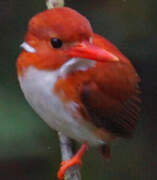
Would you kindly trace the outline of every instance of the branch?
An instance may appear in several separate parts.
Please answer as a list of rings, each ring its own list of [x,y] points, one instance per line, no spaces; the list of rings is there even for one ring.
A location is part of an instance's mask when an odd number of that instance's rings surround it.
[[[74,154],[72,150],[73,149],[72,146],[73,148],[72,141],[70,139],[60,133],[60,132],[58,133],[59,137],[61,151],[62,157],[63,162],[64,161],[70,159]],[[75,166],[74,166],[70,168],[69,169],[66,173],[65,176],[65,180],[81,180],[81,175],[79,170],[79,166],[77,165]]]
[[[60,144],[62,160],[64,161],[70,159],[74,154],[74,152],[72,150],[72,141],[68,138],[60,133],[58,133]],[[68,169],[65,175],[65,180],[81,180],[81,176],[79,168],[79,166],[75,165],[77,166],[74,166]],[[48,9],[54,8],[56,7],[60,7],[64,6],[64,0],[46,0],[46,5]]]
[[[60,7],[64,6],[64,0],[46,0],[46,5],[48,9],[51,9],[56,7]]]

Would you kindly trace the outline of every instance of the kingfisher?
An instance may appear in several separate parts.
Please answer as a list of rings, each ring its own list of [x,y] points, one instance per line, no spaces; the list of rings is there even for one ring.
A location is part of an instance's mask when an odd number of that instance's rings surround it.
[[[26,99],[35,112],[53,129],[77,141],[82,144],[79,150],[71,159],[62,162],[57,175],[60,180],[64,178],[64,174],[68,168],[76,164],[81,164],[81,158],[90,146],[97,146],[101,151],[105,158],[110,157],[110,145],[113,140],[120,137],[125,138],[131,138],[136,128],[140,109],[139,86],[140,78],[137,74],[135,69],[129,60],[113,44],[103,37],[93,32],[90,22],[82,15],[73,9],[66,7],[59,7],[52,9],[43,11],[34,16],[29,22],[28,29],[23,42],[21,46],[23,49],[17,60],[17,72],[20,85]]]

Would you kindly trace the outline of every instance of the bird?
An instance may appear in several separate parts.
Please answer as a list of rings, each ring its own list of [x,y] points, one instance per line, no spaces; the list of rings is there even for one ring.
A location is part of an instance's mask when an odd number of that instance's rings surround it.
[[[46,10],[35,15],[29,22],[27,32],[25,36],[24,41],[21,45],[22,50],[17,59],[17,74],[20,86],[27,101],[37,114],[53,129],[82,144],[77,153],[70,159],[61,163],[61,166],[57,174],[58,179],[63,179],[64,175],[68,168],[74,165],[81,164],[81,158],[90,146],[97,146],[106,160],[111,156],[110,148],[112,141],[118,138],[129,138],[133,136],[138,122],[141,101],[139,96],[140,92],[139,84],[141,80],[131,62],[126,56],[121,53],[119,49],[108,40],[100,35],[95,34],[88,19],[75,10],[68,7],[57,7],[57,8]]]

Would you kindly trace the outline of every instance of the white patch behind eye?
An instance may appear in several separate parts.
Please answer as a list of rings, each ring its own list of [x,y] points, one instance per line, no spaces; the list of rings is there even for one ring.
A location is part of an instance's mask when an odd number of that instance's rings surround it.
[[[32,46],[25,42],[24,42],[19,46],[28,52],[33,53],[37,52],[36,51],[36,49],[32,47]]]

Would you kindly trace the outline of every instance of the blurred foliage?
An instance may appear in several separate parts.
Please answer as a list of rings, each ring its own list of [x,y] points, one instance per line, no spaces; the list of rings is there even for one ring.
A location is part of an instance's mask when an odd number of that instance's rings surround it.
[[[156,43],[157,39],[156,32],[157,27],[156,14],[156,0],[103,0],[95,1],[89,0],[83,1],[67,0],[66,5],[75,9],[86,16],[90,20],[94,30],[98,33],[105,36],[118,46],[121,50],[125,54],[131,59],[142,79],[142,89],[143,109],[141,118],[134,139],[127,141],[121,140],[113,144],[112,160],[108,163],[104,161],[95,149],[91,149],[84,158],[84,165],[82,170],[83,180],[106,180],[120,180],[124,179],[131,180],[156,180],[156,168],[157,162],[156,153],[157,147],[156,143],[157,115],[156,109],[157,85],[156,80],[157,74],[156,51]],[[57,136],[55,132],[48,127],[31,109],[25,100],[21,92],[17,81],[15,63],[18,55],[20,51],[19,46],[23,40],[24,35],[26,31],[28,20],[36,13],[45,9],[45,0],[21,0],[2,0],[0,3],[0,24],[1,28],[0,35],[1,42],[0,46],[1,50],[0,71],[0,138],[1,145],[0,148],[0,179],[7,180],[49,180],[56,179],[56,172],[59,165],[60,158],[60,154]]]

